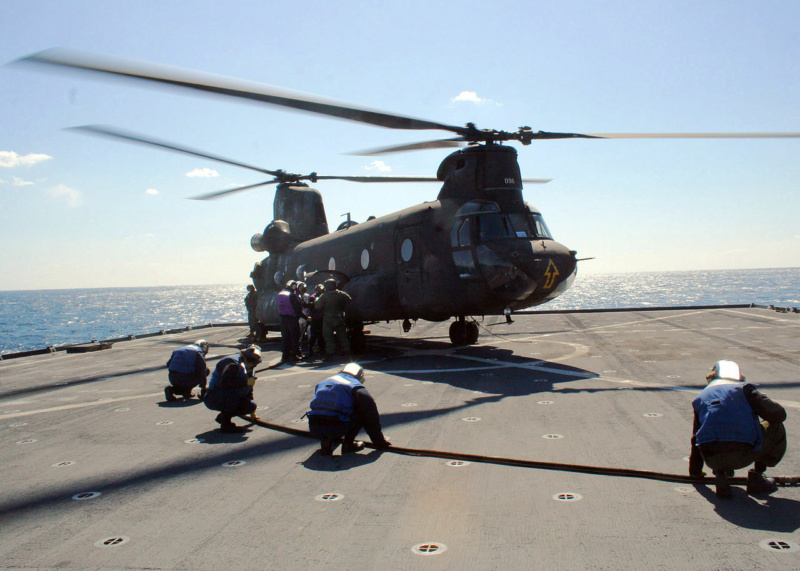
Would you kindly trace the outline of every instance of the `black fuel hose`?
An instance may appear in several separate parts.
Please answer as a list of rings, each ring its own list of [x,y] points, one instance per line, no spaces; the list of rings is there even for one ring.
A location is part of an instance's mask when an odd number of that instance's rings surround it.
[[[716,479],[712,477],[698,477],[630,469],[580,465],[496,457],[434,450],[408,448],[393,446],[381,449],[382,451],[409,456],[427,457],[530,468],[621,477],[638,478],[671,482],[691,484],[695,483],[714,484]],[[240,416],[243,420],[261,427],[297,436],[315,439],[320,439],[307,431],[276,425],[251,416]],[[800,477],[776,477],[776,482],[781,485],[796,486],[800,485]],[[747,477],[734,477],[729,479],[730,484],[743,485],[747,483]],[[380,449],[370,442],[364,441],[365,447],[375,449]]]

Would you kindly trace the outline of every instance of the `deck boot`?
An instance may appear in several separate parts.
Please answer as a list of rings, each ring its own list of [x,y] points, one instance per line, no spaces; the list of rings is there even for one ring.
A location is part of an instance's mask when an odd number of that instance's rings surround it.
[[[725,499],[732,498],[732,492],[731,488],[726,471],[714,471],[716,487],[716,497]]]
[[[177,400],[174,394],[173,387],[171,386],[167,386],[164,390],[165,397],[167,401],[172,402],[176,401]]]
[[[752,468],[748,473],[747,485],[746,490],[749,495],[754,495],[773,492],[777,490],[777,484],[774,478],[770,478],[764,477],[762,473]]]
[[[354,453],[364,449],[364,442],[360,441],[354,441],[350,442],[346,442],[342,444],[342,454]]]

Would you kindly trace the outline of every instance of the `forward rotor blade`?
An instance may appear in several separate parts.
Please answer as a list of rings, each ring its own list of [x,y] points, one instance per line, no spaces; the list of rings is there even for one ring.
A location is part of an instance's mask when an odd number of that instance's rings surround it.
[[[367,183],[382,183],[405,182],[441,182],[434,176],[347,176],[334,176],[316,175],[315,180],[343,180],[352,182]]]
[[[466,141],[462,138],[457,138],[453,139],[446,139],[400,145],[396,145],[383,147],[379,147],[346,153],[344,154],[359,156],[374,156],[393,153],[418,150],[458,147],[466,146]]]
[[[369,109],[356,107],[306,94],[294,93],[267,85],[160,65],[117,58],[107,58],[76,51],[57,48],[37,53],[17,61],[22,62],[41,63],[108,74],[114,76],[138,79],[265,103],[395,129],[418,130],[444,130],[462,134],[466,132],[465,128],[397,115]]]
[[[659,138],[663,139],[674,138],[800,138],[800,133],[784,132],[764,132],[760,133],[597,133],[589,134],[589,137],[613,139],[634,138]]]
[[[165,149],[171,151],[207,159],[260,172],[274,176],[278,176],[280,173],[222,157],[154,138],[149,138],[141,135],[107,126],[97,125],[86,125],[68,128],[68,130],[72,130],[89,134],[102,136],[139,144],[146,146],[150,146]]]
[[[274,184],[278,183],[278,180],[273,180],[260,183],[215,192],[189,197],[194,200],[211,200],[219,198],[243,191],[262,186]]]

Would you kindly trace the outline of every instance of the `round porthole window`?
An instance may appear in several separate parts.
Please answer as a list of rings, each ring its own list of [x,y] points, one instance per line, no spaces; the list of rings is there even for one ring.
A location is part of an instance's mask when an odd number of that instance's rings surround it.
[[[361,254],[361,266],[363,270],[367,269],[369,265],[370,259],[369,251],[366,249],[364,249]]]
[[[328,270],[330,270],[335,271],[336,267],[336,262],[334,258],[332,257],[331,257],[328,264]]]
[[[401,257],[404,262],[409,262],[413,256],[413,252],[414,248],[412,240],[410,238],[406,238],[402,243],[401,248]]]

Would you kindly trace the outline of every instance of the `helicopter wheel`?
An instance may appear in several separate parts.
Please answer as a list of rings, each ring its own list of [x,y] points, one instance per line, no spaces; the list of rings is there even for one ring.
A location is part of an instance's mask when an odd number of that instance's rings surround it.
[[[451,324],[449,330],[449,335],[451,342],[455,345],[465,345],[469,344],[469,339],[467,323],[461,318]]]
[[[366,350],[366,339],[363,330],[359,329],[355,330],[349,330],[348,335],[352,354],[363,354]]]
[[[479,328],[476,322],[472,321],[465,323],[465,327],[466,337],[467,344],[471,345],[476,343],[479,337]]]

